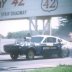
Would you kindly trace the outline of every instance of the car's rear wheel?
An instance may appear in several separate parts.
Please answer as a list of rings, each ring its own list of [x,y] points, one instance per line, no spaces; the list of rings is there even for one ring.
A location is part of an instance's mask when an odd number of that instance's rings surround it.
[[[30,60],[34,59],[34,56],[35,54],[33,50],[30,50],[27,52],[26,59]]]
[[[15,54],[11,53],[10,56],[12,59],[12,60],[16,60],[18,58],[18,54]]]
[[[63,57],[68,57],[69,55],[69,49],[63,49],[60,54],[60,57],[65,58]]]
[[[43,54],[43,58],[46,59],[51,57],[51,53],[48,53],[48,51],[44,51]]]
[[[50,56],[44,54],[43,57],[45,59],[50,58]]]

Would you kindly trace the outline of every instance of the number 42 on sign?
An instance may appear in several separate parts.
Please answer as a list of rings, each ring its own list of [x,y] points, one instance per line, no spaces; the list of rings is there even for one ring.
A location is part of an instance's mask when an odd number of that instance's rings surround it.
[[[13,0],[12,3],[12,5],[16,6],[20,6],[24,5],[24,0]]]

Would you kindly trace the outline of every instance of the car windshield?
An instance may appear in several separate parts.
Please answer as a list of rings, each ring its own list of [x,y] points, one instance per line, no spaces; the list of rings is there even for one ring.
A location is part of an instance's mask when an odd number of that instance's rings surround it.
[[[14,43],[18,44],[26,42],[30,42],[31,40],[31,38],[26,38],[26,40],[23,39],[25,38],[19,38],[21,39],[16,39],[16,42]]]
[[[40,43],[43,39],[43,37],[32,37],[31,40],[31,42]]]

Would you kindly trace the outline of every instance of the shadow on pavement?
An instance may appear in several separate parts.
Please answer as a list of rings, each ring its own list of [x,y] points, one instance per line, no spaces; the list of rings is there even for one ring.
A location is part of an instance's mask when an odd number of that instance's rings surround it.
[[[52,57],[48,58],[38,57],[39,58],[35,58],[32,60],[27,60],[26,58],[22,59],[24,58],[20,59],[22,58],[15,60],[10,59],[6,59],[0,60],[1,61],[10,61],[8,62],[12,61],[10,62],[14,61],[12,62],[21,61],[28,61],[39,60],[50,59],[59,59],[59,57]]]

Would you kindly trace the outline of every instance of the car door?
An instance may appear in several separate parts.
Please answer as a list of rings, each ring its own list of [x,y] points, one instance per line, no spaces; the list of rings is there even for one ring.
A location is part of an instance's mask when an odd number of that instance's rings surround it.
[[[44,41],[43,43],[47,45],[43,47],[44,48],[42,49],[47,51],[47,53],[51,54],[56,53],[57,49],[57,47],[53,45],[56,44],[57,40],[55,37],[47,37]]]

